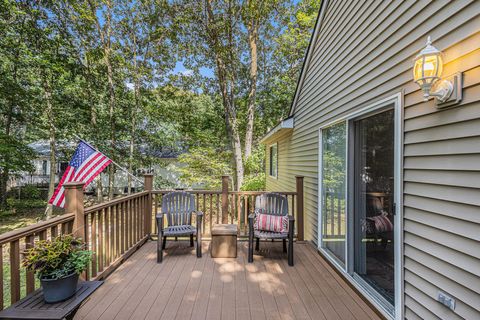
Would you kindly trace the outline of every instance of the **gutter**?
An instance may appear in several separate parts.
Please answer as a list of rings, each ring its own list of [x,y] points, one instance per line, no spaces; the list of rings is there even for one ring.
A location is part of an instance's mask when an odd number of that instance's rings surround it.
[[[264,135],[260,141],[260,143],[265,143],[268,139],[272,137],[278,133],[283,132],[288,130],[289,131],[294,129],[294,117],[290,117],[283,120],[276,126],[271,130]]]

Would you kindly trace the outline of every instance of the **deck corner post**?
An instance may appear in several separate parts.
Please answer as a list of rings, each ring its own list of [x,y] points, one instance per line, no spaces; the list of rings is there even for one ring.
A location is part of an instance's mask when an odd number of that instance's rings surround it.
[[[230,177],[228,175],[224,175],[223,177],[222,175],[222,224],[227,224],[228,222],[228,211],[229,205],[228,201],[229,187],[229,181]]]
[[[302,176],[296,176],[296,190],[297,196],[296,209],[297,215],[296,219],[297,229],[297,240],[300,241],[304,241],[304,177]]]
[[[84,201],[84,194],[83,192],[84,182],[69,182],[64,184],[65,192],[65,213],[74,213],[74,219],[73,228],[72,232],[75,237],[79,237],[85,240],[85,224]]]
[[[146,236],[151,237],[152,223],[152,199],[153,181],[154,175],[151,173],[147,173],[149,174],[144,174],[144,190],[149,192],[146,203],[145,210],[144,228]]]

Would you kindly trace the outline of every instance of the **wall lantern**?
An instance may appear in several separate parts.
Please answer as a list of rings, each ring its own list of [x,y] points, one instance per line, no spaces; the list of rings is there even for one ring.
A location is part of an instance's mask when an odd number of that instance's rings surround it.
[[[437,107],[446,107],[460,102],[462,98],[462,77],[460,72],[444,79],[441,79],[443,68],[443,61],[441,52],[431,44],[431,38],[428,36],[426,47],[416,56],[413,71],[414,81],[419,85],[423,92],[424,101],[430,100],[428,98],[434,97],[436,101]]]

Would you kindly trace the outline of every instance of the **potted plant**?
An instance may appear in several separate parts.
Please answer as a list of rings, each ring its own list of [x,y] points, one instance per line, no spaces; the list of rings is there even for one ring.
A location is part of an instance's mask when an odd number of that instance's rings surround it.
[[[70,235],[61,235],[51,240],[43,240],[38,242],[35,247],[29,249],[24,252],[24,256],[23,265],[29,270],[35,271],[40,280],[45,300],[48,304],[65,300],[75,294],[80,273],[86,269],[91,259],[92,252],[85,249],[85,245],[80,238],[76,238]]]

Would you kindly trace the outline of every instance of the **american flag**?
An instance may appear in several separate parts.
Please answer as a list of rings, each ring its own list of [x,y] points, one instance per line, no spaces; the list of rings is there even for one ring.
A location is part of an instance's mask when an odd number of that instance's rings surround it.
[[[81,140],[72,158],[53,195],[49,201],[50,204],[63,208],[65,204],[65,190],[63,186],[65,183],[73,181],[85,183],[84,188],[88,186],[94,179],[100,173],[113,161],[100,152],[94,149],[89,145]]]

